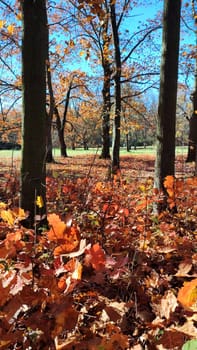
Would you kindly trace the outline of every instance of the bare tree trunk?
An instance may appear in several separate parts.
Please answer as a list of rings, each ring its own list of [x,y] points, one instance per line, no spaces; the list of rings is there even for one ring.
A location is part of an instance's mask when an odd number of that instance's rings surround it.
[[[47,141],[46,158],[46,162],[49,163],[53,163],[54,161],[52,149],[53,149],[52,140],[52,122],[54,110],[54,99],[52,83],[50,65],[49,56],[48,54],[47,65],[47,81],[49,93],[49,111],[47,114]]]
[[[46,162],[49,163],[53,163],[55,162],[53,156],[53,152],[52,135],[52,118],[49,111],[49,113],[46,113],[47,123],[47,137],[46,154]]]
[[[21,2],[22,7],[23,21],[22,59],[23,79],[23,139],[22,154],[21,177],[21,206],[25,211],[29,212],[29,226],[33,226],[36,214],[42,217],[46,214],[46,187],[45,183],[46,173],[46,63],[48,47],[48,30],[47,21],[46,0],[35,1],[31,0],[25,0]]]
[[[195,84],[194,91],[192,95],[193,108],[193,112],[189,122],[189,142],[188,149],[187,162],[195,162],[195,176],[197,176],[197,56],[196,54],[196,58],[195,77]],[[197,12],[195,9],[195,2],[196,1],[192,0],[192,6],[193,17],[194,19],[196,25],[197,23]],[[197,43],[197,31],[196,33],[196,45]]]
[[[64,157],[68,157],[67,152],[67,148],[64,137],[65,126],[67,122],[67,114],[70,100],[70,96],[73,85],[73,78],[75,77],[72,77],[70,82],[66,96],[65,101],[64,111],[62,121],[61,119],[56,105],[55,109],[56,119],[56,123],[57,127],[59,140],[60,144],[60,148],[61,156]]]
[[[104,74],[103,81],[103,88],[102,92],[103,98],[102,123],[102,149],[100,158],[105,159],[110,159],[110,121],[111,99],[110,89],[111,81],[111,66],[109,58],[109,47],[111,39],[109,35],[108,34],[109,16],[108,15],[102,20],[104,21],[102,34],[103,44],[103,50],[101,51],[102,61],[102,65]],[[107,12],[108,14],[108,9]]]
[[[127,133],[125,137],[126,139],[126,146],[127,152],[130,152],[129,137],[129,134]]]
[[[66,144],[64,138],[64,127],[63,129],[62,124],[58,109],[57,108],[56,106],[54,109],[54,110],[56,118],[56,123],[58,135],[60,146],[60,148],[61,156],[65,157],[69,156],[67,154],[67,149]]]
[[[187,157],[186,162],[196,162],[197,154],[197,121],[196,106],[195,106],[197,103],[193,101],[193,112],[192,116],[189,121],[189,140],[188,149],[188,153]],[[195,100],[197,96],[197,90],[196,92],[196,96],[193,97]],[[197,165],[194,166],[197,167]]]
[[[174,176],[175,170],[175,136],[176,114],[177,85],[178,73],[179,42],[180,30],[180,20],[181,0],[164,0],[163,27],[162,52],[160,78],[160,88],[158,112],[157,131],[157,144],[155,170],[155,189],[164,190],[164,181],[166,176],[170,175]]]
[[[103,101],[102,122],[102,138],[103,142],[102,145],[102,149],[100,158],[105,159],[110,159],[110,112],[111,106],[110,85],[110,69],[109,65],[108,65],[104,67],[104,73],[103,92],[102,90],[103,97]]]
[[[111,0],[110,3],[110,12],[112,28],[113,38],[115,53],[115,61],[116,71],[114,75],[115,93],[115,105],[113,125],[113,131],[112,154],[112,173],[116,173],[117,171],[120,167],[120,155],[119,157],[120,149],[120,132],[121,110],[121,58],[119,41],[118,26],[117,28],[116,17],[115,4],[113,0]]]

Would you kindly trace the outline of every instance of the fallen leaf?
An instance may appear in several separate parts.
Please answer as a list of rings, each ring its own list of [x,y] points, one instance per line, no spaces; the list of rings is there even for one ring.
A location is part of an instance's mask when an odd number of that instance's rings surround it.
[[[78,247],[80,242],[80,234],[78,228],[74,226],[73,226],[67,230],[66,231],[64,235],[64,238],[57,241],[58,245],[54,250],[54,256],[56,256],[68,253],[75,251]]]
[[[183,305],[181,306],[194,310],[192,311],[197,311],[197,278],[196,278],[189,282],[185,282],[183,286],[179,291],[178,293],[177,300]]]
[[[75,328],[77,321],[78,317],[78,313],[73,306],[72,301],[73,300],[68,297],[64,297],[64,299],[60,299],[58,303],[54,303],[50,309],[52,316],[53,314],[54,320],[54,329],[52,332],[52,336],[55,337],[60,334],[63,330],[71,330]]]
[[[164,332],[157,343],[157,349],[162,349],[162,347],[158,347],[159,345],[163,346],[163,349],[167,349],[171,350],[176,349],[181,349],[181,348],[185,341],[185,334],[179,331],[172,329],[174,330],[165,330]]]
[[[177,270],[176,276],[177,276],[181,277],[188,276],[188,274],[192,267],[192,263],[191,260],[186,260],[182,262],[181,262],[178,267],[178,272]]]
[[[1,210],[0,215],[3,221],[7,222],[9,225],[13,226],[15,217],[14,216],[11,210],[9,209],[7,210]]]
[[[188,317],[185,323],[182,326],[172,327],[178,331],[183,333],[189,336],[190,337],[196,338],[197,334],[196,327],[197,318],[197,314],[195,313],[190,317]]]
[[[161,318],[165,317],[167,320],[170,318],[171,313],[175,311],[175,310],[178,305],[176,296],[174,295],[172,291],[168,290],[165,294],[161,299],[160,303],[155,304],[154,303],[153,308],[158,316]]]
[[[101,348],[103,347],[104,349],[111,350],[128,349],[129,345],[128,336],[121,333],[116,333],[111,335],[110,339],[108,339],[108,337],[103,339],[101,343]]]

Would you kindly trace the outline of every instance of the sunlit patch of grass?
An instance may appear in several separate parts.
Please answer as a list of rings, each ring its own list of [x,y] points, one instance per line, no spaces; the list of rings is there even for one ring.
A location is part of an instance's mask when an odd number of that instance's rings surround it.
[[[121,148],[120,150],[120,154],[123,155],[145,155],[155,155],[156,150],[154,146],[149,146],[145,148],[143,147],[137,147],[136,151],[132,146],[130,152],[127,152],[126,148]],[[95,148],[97,147],[93,148],[89,148],[87,151],[82,148],[76,148],[75,150],[69,149],[67,151],[68,157],[82,156],[85,155],[98,154],[99,156],[101,152],[101,148]],[[0,150],[0,159],[6,158],[13,159],[11,158],[16,158],[16,159],[21,157],[21,150]],[[176,154],[179,155],[185,155],[187,152],[187,147],[183,146],[176,147]],[[53,149],[53,154],[54,158],[59,157],[60,157],[60,151],[57,147]]]

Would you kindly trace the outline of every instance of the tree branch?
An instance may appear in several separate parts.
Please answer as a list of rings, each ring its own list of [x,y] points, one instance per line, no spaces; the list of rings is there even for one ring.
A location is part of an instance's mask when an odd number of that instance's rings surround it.
[[[127,56],[123,59],[122,64],[124,64],[135,50],[146,38],[149,35],[154,31],[155,31],[162,28],[162,26],[158,26],[156,27],[155,27],[151,29],[147,32],[144,35],[130,51]]]

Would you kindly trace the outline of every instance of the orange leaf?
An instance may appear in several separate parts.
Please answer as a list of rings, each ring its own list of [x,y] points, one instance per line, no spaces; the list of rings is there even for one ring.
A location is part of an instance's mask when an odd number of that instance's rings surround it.
[[[56,241],[60,239],[64,239],[64,234],[66,230],[66,224],[62,221],[61,221],[60,217],[56,214],[49,214],[47,218],[50,226],[52,226],[51,227],[47,234],[49,240],[52,241]]]
[[[173,188],[174,184],[174,176],[170,175],[169,175],[165,177],[164,184],[165,188]]]
[[[72,252],[76,249],[78,248],[80,241],[80,235],[79,231],[77,227],[72,226],[72,227],[67,230],[66,231],[63,237],[64,238],[59,240],[56,242],[60,244],[54,249],[54,254],[55,256]]]
[[[49,215],[48,216],[48,220],[49,224],[51,227],[49,231],[47,232],[47,236],[50,241],[55,241],[58,245],[54,250],[54,254],[55,256],[72,252],[76,249],[78,248],[80,240],[80,235],[78,227],[74,226],[70,226],[72,225],[72,220],[69,216],[66,223],[62,221],[61,220],[59,216],[55,214],[51,214]]]
[[[58,288],[60,291],[64,291],[66,288],[66,283],[65,276],[61,276],[58,282]]]
[[[22,13],[20,11],[16,16],[16,17],[18,20],[22,20]]]
[[[22,239],[22,233],[19,231],[17,231],[13,233],[8,233],[4,242],[6,251],[7,251],[7,256],[12,257],[13,257],[16,255],[17,251],[22,250],[25,245],[25,244]]]
[[[99,244],[100,243],[96,243],[89,249],[87,251],[85,258],[85,264],[88,265],[92,265],[93,268],[98,271],[103,270],[105,266],[106,262],[106,256],[104,251]]]
[[[169,196],[170,197],[172,198],[174,195],[174,176],[170,175],[168,177],[167,175],[164,181],[164,186],[166,189]]]
[[[196,278],[189,282],[185,282],[182,288],[179,290],[177,299],[183,306],[187,308],[191,308],[196,307],[197,301],[197,278]]]

